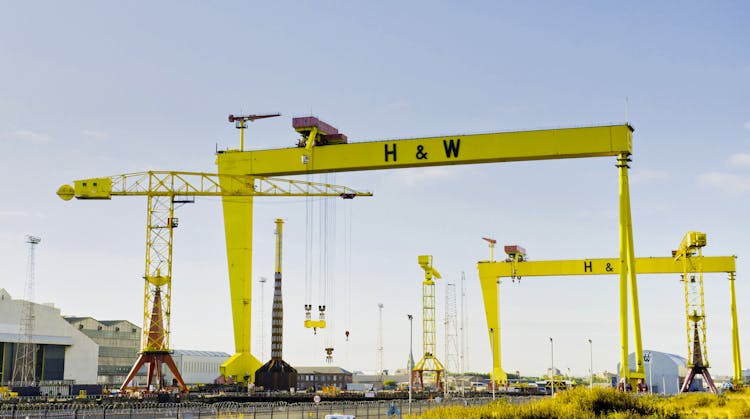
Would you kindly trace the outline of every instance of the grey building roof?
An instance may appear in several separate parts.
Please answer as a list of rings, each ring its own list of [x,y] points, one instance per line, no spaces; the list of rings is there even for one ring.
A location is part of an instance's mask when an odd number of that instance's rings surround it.
[[[214,357],[227,358],[231,356],[228,353],[216,351],[187,350],[179,350],[174,350],[174,355],[198,356],[209,357]]]

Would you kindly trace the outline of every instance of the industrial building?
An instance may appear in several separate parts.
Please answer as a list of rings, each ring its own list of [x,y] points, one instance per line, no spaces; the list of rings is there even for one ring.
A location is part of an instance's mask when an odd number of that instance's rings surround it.
[[[226,360],[230,358],[229,354],[224,352],[191,350],[174,350],[172,357],[183,379],[186,384],[212,384],[220,375],[220,367]],[[164,374],[165,381],[169,383],[174,379],[173,374],[166,368]]]
[[[660,352],[656,351],[644,350],[644,354],[649,352],[650,356],[649,362],[645,362],[645,367],[646,383],[651,386],[651,391],[655,394],[666,394],[673,395],[679,393],[681,386],[689,371],[686,365],[686,359],[678,355]],[[694,379],[690,389],[692,391],[702,391],[703,386],[700,377]],[[629,353],[629,365],[635,365],[635,353]],[[621,370],[619,363],[617,371]],[[621,378],[618,375],[617,380]]]
[[[72,384],[97,384],[97,363],[98,347],[97,343],[66,321],[61,315],[59,309],[50,304],[31,303],[33,307],[33,329],[31,335],[31,342],[36,345],[34,382],[66,382]],[[0,288],[0,383],[5,384],[11,382],[16,348],[26,338],[21,332],[21,325],[23,314],[23,307],[26,301],[12,298],[5,289]]]
[[[323,386],[329,387],[332,386],[341,389],[346,389],[348,383],[352,383],[352,373],[339,367],[325,366],[321,367],[295,367],[298,375],[298,390],[302,391],[308,389],[321,390]]]
[[[141,328],[126,320],[97,320],[91,317],[65,317],[65,320],[77,330],[84,334],[99,345],[97,379],[97,383],[109,387],[118,387],[122,384],[137,358],[140,347]],[[145,379],[145,372],[138,378]]]

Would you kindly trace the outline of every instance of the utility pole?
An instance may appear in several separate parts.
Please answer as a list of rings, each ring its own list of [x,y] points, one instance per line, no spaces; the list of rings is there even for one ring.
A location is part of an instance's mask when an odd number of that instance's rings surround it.
[[[592,339],[589,338],[588,341],[590,348],[590,390],[593,389],[593,346]]]
[[[449,392],[448,385],[448,372],[451,371],[457,373],[459,369],[459,353],[457,332],[456,293],[456,288],[454,283],[447,283],[446,288],[445,328],[445,352],[446,356],[445,373],[445,383],[446,381],[445,395],[447,398]]]
[[[461,303],[460,338],[460,373],[465,373],[468,369],[468,362],[467,339],[468,332],[467,327],[468,325],[466,307],[465,273],[462,270],[461,275]]]
[[[25,240],[29,245],[27,274],[20,327],[20,333],[17,345],[12,374],[12,381],[15,385],[22,386],[31,386],[35,384],[36,358],[36,346],[33,342],[34,323],[35,321],[33,298],[34,300],[35,264],[35,247],[41,242],[41,238],[28,235]]]
[[[378,333],[377,352],[377,367],[380,381],[382,386],[383,382],[383,354],[384,350],[383,343],[383,330],[382,317],[383,303],[378,303],[379,315]]]

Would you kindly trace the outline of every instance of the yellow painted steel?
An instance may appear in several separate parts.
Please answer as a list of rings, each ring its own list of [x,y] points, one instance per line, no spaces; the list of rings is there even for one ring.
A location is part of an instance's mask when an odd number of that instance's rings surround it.
[[[251,307],[252,289],[250,280],[252,223],[245,222],[252,219],[253,196],[328,196],[337,197],[372,196],[371,192],[359,191],[343,186],[302,181],[251,176],[212,174],[196,172],[161,171],[149,171],[73,181],[73,185],[63,185],[57,191],[61,199],[110,199],[114,196],[147,196],[148,202],[146,253],[146,268],[144,276],[144,323],[141,349],[145,352],[169,352],[173,229],[179,224],[174,216],[174,203],[179,202],[191,202],[195,196],[219,196],[224,198],[223,203],[226,233],[227,255],[229,262],[230,290],[235,340],[235,354],[221,366],[221,374],[241,382],[253,379],[255,370],[262,365],[250,352],[251,334]],[[150,321],[157,289],[160,296],[161,312],[164,316],[163,339],[149,341]]]
[[[518,279],[528,277],[622,275],[620,258],[590,258],[588,259],[532,261],[520,261],[512,260],[495,262],[487,261],[480,261],[477,266],[483,295],[486,314],[489,329],[496,333],[500,330],[498,294],[499,278]],[[734,290],[734,281],[736,269],[736,256],[699,256],[694,258],[696,263],[700,263],[704,273],[728,273],[730,281],[733,356],[734,362],[734,381],[741,384],[742,380],[739,335],[737,323],[736,297]],[[683,262],[671,257],[645,257],[634,259],[636,274],[682,274],[684,269]],[[492,348],[493,356],[493,370],[499,375],[505,375],[502,369],[499,333]],[[629,376],[636,379],[641,377],[634,376],[634,370]]]
[[[742,372],[739,336],[735,287],[735,272],[730,272],[729,275],[731,305],[732,333],[733,363],[734,368],[733,371],[733,383],[736,388],[741,388],[744,383],[744,379]]]
[[[444,365],[436,358],[435,301],[435,283],[432,278],[442,279],[440,273],[433,267],[431,255],[418,255],[418,263],[424,271],[424,280],[422,284],[423,292],[423,305],[422,309],[423,319],[423,355],[413,368],[411,376],[413,383],[415,372],[419,377],[418,386],[424,389],[423,372],[435,372],[436,388],[440,389],[442,385],[441,376],[444,370]]]
[[[507,262],[503,261],[492,263],[485,261],[480,261],[478,265],[480,273],[497,278],[513,278],[555,276],[620,275],[619,258],[592,258],[591,259],[557,260]],[[636,274],[667,274],[682,273],[683,265],[672,257],[640,257],[635,259]],[[702,261],[704,272],[719,273],[727,273],[736,272],[736,256],[703,256]]]
[[[308,140],[304,147],[250,151],[244,152],[233,150],[219,153],[216,160],[220,174],[274,176],[419,167],[555,159],[614,156],[627,160],[632,151],[632,127],[628,125],[611,125],[590,127],[464,135],[457,135],[315,146],[315,141]],[[238,207],[224,197],[225,226],[230,270],[230,283],[249,283],[251,244],[252,210]],[[621,261],[633,271],[632,245],[628,251],[628,235],[632,243],[632,231],[626,167],[620,169],[620,221],[623,232],[621,242]],[[488,317],[488,330],[495,330],[490,333],[491,341],[499,342],[499,329],[491,327],[498,322]],[[238,263],[248,264],[246,272],[242,274],[231,268]],[[627,309],[624,316],[623,340],[627,341]],[[627,305],[626,284],[621,296],[623,307]],[[634,285],[630,293],[636,296],[634,304],[637,308],[637,291]],[[494,372],[496,377],[503,377],[505,373],[500,369]],[[243,253],[229,252],[230,249],[248,249]],[[496,298],[485,295],[485,304]],[[244,257],[243,262],[236,262],[235,257]],[[497,308],[485,307],[497,314]],[[237,226],[237,222],[246,223],[243,227]],[[635,330],[638,335],[641,329],[637,326]],[[240,215],[231,212],[242,211]]]
[[[627,125],[606,126],[482,134],[460,135],[366,142],[319,146],[313,146],[314,141],[307,141],[307,147],[249,151],[245,152],[227,151],[216,155],[220,173],[267,176],[290,175],[448,165],[608,156],[632,152],[632,128]]]

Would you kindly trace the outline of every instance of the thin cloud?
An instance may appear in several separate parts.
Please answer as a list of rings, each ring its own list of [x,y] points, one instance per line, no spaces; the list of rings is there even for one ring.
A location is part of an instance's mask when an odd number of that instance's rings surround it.
[[[744,123],[744,127],[745,129],[750,131],[750,121]]]
[[[493,107],[494,111],[501,113],[517,113],[526,111],[529,107],[525,105],[502,105],[494,108]]]
[[[458,174],[455,168],[434,167],[430,168],[423,168],[419,170],[411,170],[406,172],[398,173],[397,176],[402,180],[405,185],[412,186],[428,184],[448,178],[452,176],[454,177]]]
[[[48,135],[28,130],[17,130],[12,132],[5,135],[4,138],[17,141],[32,143],[47,143],[52,141],[52,137],[48,136]]]
[[[42,214],[38,212],[34,212],[13,210],[8,210],[4,211],[0,210],[0,217],[6,217],[10,218],[11,217],[42,217]]]
[[[732,174],[719,172],[711,172],[698,175],[698,182],[701,186],[720,190],[727,193],[738,194],[750,192],[750,178]]]
[[[83,135],[92,139],[99,140],[103,140],[109,138],[109,135],[105,132],[94,130],[88,130],[88,129],[83,131]]]
[[[655,181],[660,181],[667,180],[671,178],[671,174],[667,171],[663,170],[643,169],[641,170],[634,170],[632,176],[632,181],[635,183],[639,183]]]
[[[732,167],[746,167],[750,166],[750,154],[746,153],[737,153],[730,156],[728,160],[728,164]]]

